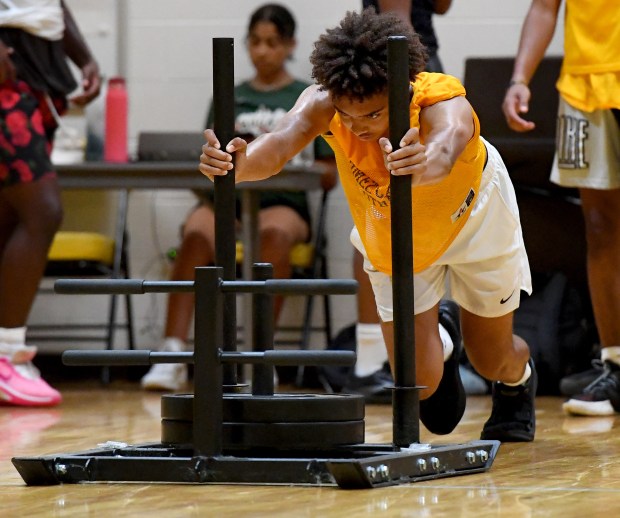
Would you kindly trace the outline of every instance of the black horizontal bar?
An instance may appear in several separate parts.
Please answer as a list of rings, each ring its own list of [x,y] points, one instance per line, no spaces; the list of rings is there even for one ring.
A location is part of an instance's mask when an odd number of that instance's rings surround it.
[[[134,294],[155,293],[178,292],[194,292],[194,281],[148,281],[140,279],[58,279],[54,285],[54,289],[56,293],[65,294]]]
[[[326,351],[292,350],[285,351],[270,350],[262,352],[221,352],[220,359],[224,363],[264,364],[285,366],[296,365],[302,365],[306,366],[315,365],[342,365],[346,366],[353,365],[356,360],[356,354],[352,351]]]
[[[194,364],[194,352],[159,352],[147,350],[132,350],[128,351],[106,350],[87,351],[79,350],[69,350],[62,354],[63,364],[70,366],[145,366],[162,363],[175,363]],[[222,363],[285,365],[354,365],[357,355],[352,351],[274,350],[269,350],[264,352],[220,352],[219,356]]]
[[[225,293],[235,292],[242,293],[260,293],[290,295],[335,294],[355,294],[357,290],[357,281],[350,279],[276,279],[263,281],[220,281],[220,290]],[[194,292],[194,281],[148,281],[140,279],[60,279],[55,282],[54,288],[56,293],[67,294],[132,294],[182,292]]]
[[[301,295],[318,294],[356,294],[358,286],[356,280],[346,279],[273,279],[264,281],[222,281],[221,286],[222,292],[266,293],[269,294],[297,294]]]
[[[95,351],[67,350],[62,355],[63,364],[70,366],[95,366],[118,365],[132,366],[141,365],[146,366],[158,363],[184,363],[189,364],[193,363],[193,352],[156,352],[148,350],[135,350],[127,351],[105,350]]]

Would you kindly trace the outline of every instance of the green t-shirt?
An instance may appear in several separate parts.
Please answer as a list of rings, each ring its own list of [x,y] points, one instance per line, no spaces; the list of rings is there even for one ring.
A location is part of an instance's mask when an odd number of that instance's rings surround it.
[[[266,91],[259,91],[253,88],[248,81],[241,83],[235,87],[235,132],[248,140],[252,140],[262,134],[272,131],[277,123],[293,106],[300,95],[309,85],[304,82],[296,80],[290,84],[278,90]],[[305,219],[309,222],[309,213],[305,191],[263,191],[260,198],[260,209],[276,205],[284,205],[293,208]],[[333,157],[333,151],[322,138],[316,138],[314,145],[314,158],[326,158]],[[213,121],[213,106],[211,105],[207,119],[207,127],[212,127]]]

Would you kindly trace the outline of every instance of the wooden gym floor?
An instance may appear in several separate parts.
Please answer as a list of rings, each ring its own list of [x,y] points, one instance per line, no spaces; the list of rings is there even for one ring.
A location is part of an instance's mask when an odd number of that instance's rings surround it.
[[[141,392],[136,383],[122,382],[104,389],[92,382],[58,383],[65,401],[55,409],[34,409],[0,406],[0,515],[9,517],[62,516],[166,516],[347,517],[370,515],[418,517],[442,516],[453,517],[504,517],[527,518],[538,516],[587,517],[620,516],[620,423],[617,418],[577,418],[564,416],[561,411],[562,398],[542,397],[537,398],[538,437],[534,443],[502,445],[492,467],[488,472],[377,489],[349,491],[331,487],[135,484],[77,484],[37,487],[27,487],[10,461],[13,456],[36,456],[83,451],[110,440],[136,444],[160,441],[160,398],[158,394]],[[433,436],[422,429],[421,441],[434,444],[467,442],[478,438],[481,427],[490,410],[490,396],[469,397],[465,417],[454,432],[446,437]],[[368,406],[366,410],[366,443],[391,442],[391,406]]]

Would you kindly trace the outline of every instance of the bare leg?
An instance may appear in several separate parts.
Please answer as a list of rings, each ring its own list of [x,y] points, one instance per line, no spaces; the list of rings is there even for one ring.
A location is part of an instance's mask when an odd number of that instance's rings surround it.
[[[291,267],[289,262],[290,250],[296,243],[306,241],[309,230],[307,223],[292,209],[282,206],[275,206],[259,211],[259,226],[261,238],[261,260],[274,264],[274,278],[289,278],[291,274]],[[215,214],[209,205],[201,205],[190,214],[184,226],[182,244],[174,264],[172,280],[192,280],[195,274],[194,269],[198,266],[212,264],[215,258]],[[190,293],[173,293],[169,295],[165,337],[175,337],[186,342],[194,312],[194,295]],[[276,300],[276,319],[280,312],[283,300],[279,296]]]
[[[380,320],[377,311],[374,295],[370,281],[366,273],[363,268],[363,255],[356,249],[354,249],[353,263],[354,279],[358,282],[357,307],[358,323],[379,324]]]
[[[620,305],[620,271],[618,264],[620,257],[620,221],[618,217],[620,209],[620,190],[603,190],[581,189],[582,210],[584,215],[587,245],[587,268],[590,293],[597,327],[602,347],[620,346],[620,320],[618,316],[618,309]]]
[[[207,205],[200,205],[190,213],[184,225],[181,247],[174,263],[171,279],[175,281],[188,280],[194,280],[196,267],[213,264],[215,248],[214,244],[215,224],[214,214],[211,207]],[[164,334],[163,350],[174,352],[182,351],[187,341],[191,322],[194,316],[194,309],[195,297],[193,293],[169,293],[168,300],[166,322]],[[141,381],[143,388],[150,390],[170,390],[175,391],[181,389],[187,381],[188,375],[187,366],[182,364],[158,364],[153,366]]]
[[[215,255],[215,220],[212,208],[206,205],[201,205],[190,214],[184,225],[182,244],[174,264],[171,280],[193,280],[195,275],[195,268],[199,266],[205,266],[213,263]],[[189,330],[194,314],[194,293],[170,293],[168,303],[165,332],[165,337],[173,337],[187,342]]]
[[[387,402],[391,402],[391,391],[388,387],[392,385],[393,381],[385,371],[384,366],[387,361],[387,354],[372,286],[368,275],[364,269],[364,260],[362,254],[354,248],[353,263],[354,278],[359,284],[357,299],[357,315],[358,319],[355,328],[355,334],[357,350],[357,361],[355,367],[355,375],[357,379],[352,378],[350,384],[359,385],[358,391],[362,386],[369,401],[371,397],[379,402],[384,398]]]
[[[479,374],[490,380],[511,383],[519,381],[524,373],[526,364],[529,359],[529,349],[525,341],[512,333],[513,313],[495,318],[486,318],[475,315],[461,308],[461,319],[464,345],[471,363]]]
[[[534,407],[537,384],[537,379],[534,365],[528,366],[529,356],[529,349],[524,340],[513,334],[513,317],[512,313],[497,318],[484,318],[461,309],[461,318],[464,344],[472,364],[481,375],[496,382],[493,385],[493,406],[490,418],[485,422],[480,439],[489,440],[499,440],[505,442],[522,442],[533,441],[535,434],[535,412]]]
[[[419,411],[420,419],[429,431],[436,434],[444,435],[453,431],[460,421],[464,413],[466,404],[466,397],[464,388],[460,378],[459,365],[460,339],[459,331],[455,329],[453,340],[455,353],[444,363],[443,343],[439,331],[439,303],[432,308],[415,316],[415,340],[416,384],[422,388],[419,393],[420,401]],[[394,363],[394,352],[393,322],[383,324],[385,338],[392,367]],[[444,307],[443,312],[459,311],[454,304],[452,309]]]
[[[443,353],[443,347],[438,328],[438,304],[427,311],[415,316],[415,343],[416,365],[416,381],[418,385],[428,387],[420,391],[420,399],[424,400],[431,396],[436,390],[442,377],[444,364]],[[393,370],[394,360],[394,343],[393,322],[382,322],[382,327],[390,363]]]
[[[3,188],[0,193],[0,327],[21,327],[25,325],[47,262],[47,254],[54,236],[62,221],[62,210],[58,185],[56,179],[49,178]]]
[[[261,246],[261,261],[273,264],[274,278],[279,279],[286,279],[291,277],[290,253],[294,245],[308,240],[309,228],[307,222],[294,210],[286,206],[274,206],[259,211],[259,227]],[[283,304],[283,299],[280,295],[274,298],[274,318],[277,323]]]
[[[618,397],[618,384],[620,380],[620,319],[618,319],[618,309],[620,302],[620,273],[617,268],[620,257],[620,225],[617,212],[620,208],[620,190],[603,190],[581,189],[582,209],[585,220],[587,247],[587,267],[590,293],[597,328],[602,348],[601,357],[604,362],[604,371],[578,394],[573,395],[563,406],[564,411],[570,414],[593,416],[612,415],[620,413],[620,401]]]

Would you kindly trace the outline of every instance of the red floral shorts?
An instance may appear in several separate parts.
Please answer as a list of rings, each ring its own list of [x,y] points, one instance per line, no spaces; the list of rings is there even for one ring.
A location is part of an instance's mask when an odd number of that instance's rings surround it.
[[[57,124],[49,108],[44,93],[33,91],[24,81],[7,82],[0,84],[0,188],[21,183],[26,183],[50,176],[56,176],[50,159],[54,134]],[[52,101],[60,114],[67,108],[64,98],[57,98]]]

